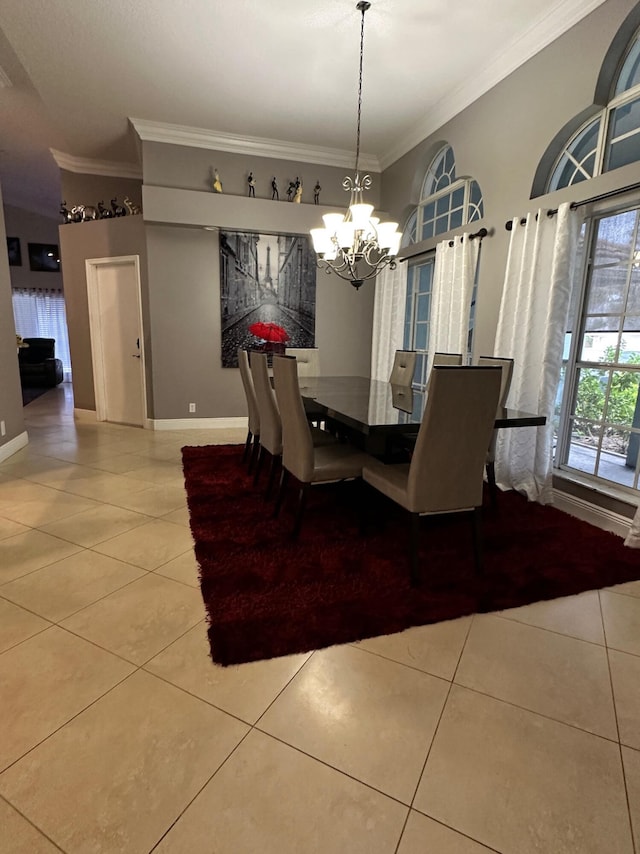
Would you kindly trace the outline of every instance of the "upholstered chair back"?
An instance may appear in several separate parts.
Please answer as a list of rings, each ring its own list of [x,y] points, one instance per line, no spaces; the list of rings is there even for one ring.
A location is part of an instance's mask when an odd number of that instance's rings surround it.
[[[476,507],[482,504],[483,468],[494,425],[500,392],[501,370],[495,367],[467,367],[437,366],[432,370],[429,392],[410,467],[407,484],[406,507],[410,512],[444,512]]]
[[[389,382],[395,385],[410,386],[413,380],[417,356],[416,351],[410,350],[396,350],[391,374],[389,378]]]
[[[260,444],[270,453],[276,457],[282,454],[282,427],[281,420],[269,375],[267,353],[250,352],[249,360],[260,420]]]
[[[432,366],[444,366],[448,365],[453,366],[461,366],[463,361],[463,357],[461,353],[453,353],[435,352],[434,354]]]
[[[237,352],[239,367],[247,404],[248,412],[249,432],[255,436],[260,436],[260,422],[259,411],[252,378],[247,351],[241,348]]]
[[[489,366],[500,367],[502,370],[500,395],[499,402],[499,406],[505,407],[507,398],[509,393],[513,375],[514,361],[512,358],[488,356],[480,356],[477,361],[478,366]]]
[[[273,356],[273,372],[276,397],[282,423],[282,466],[301,482],[310,482],[313,476],[314,466],[314,453],[312,436],[300,392],[296,359],[290,356]]]
[[[297,369],[299,377],[320,376],[319,352],[319,348],[286,348],[286,355],[293,356],[297,359]]]

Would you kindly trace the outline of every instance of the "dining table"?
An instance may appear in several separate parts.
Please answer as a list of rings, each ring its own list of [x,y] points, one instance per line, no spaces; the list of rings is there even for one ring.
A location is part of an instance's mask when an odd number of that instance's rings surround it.
[[[384,459],[391,459],[400,438],[410,442],[417,434],[421,423],[428,392],[359,376],[319,376],[315,377],[299,377],[300,391],[306,407],[315,414],[319,414],[336,427],[341,428],[368,452]],[[509,429],[519,427],[537,427],[546,424],[546,416],[503,407],[496,410],[495,429]]]

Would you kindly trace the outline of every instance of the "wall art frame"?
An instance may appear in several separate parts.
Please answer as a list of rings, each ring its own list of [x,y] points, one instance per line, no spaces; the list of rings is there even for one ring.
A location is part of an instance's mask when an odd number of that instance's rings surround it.
[[[269,353],[284,352],[285,346],[315,348],[316,282],[316,258],[309,237],[303,234],[276,234],[220,230],[219,235],[220,270],[221,353],[222,367],[238,367],[237,348],[259,349]],[[264,338],[249,331],[251,326],[263,330]],[[270,341],[267,326],[274,327],[274,340]]]
[[[19,237],[6,237],[7,244],[8,260],[9,266],[22,266],[22,261],[20,241]]]
[[[28,242],[28,254],[30,270],[36,272],[60,272],[59,247],[54,244],[33,243]]]

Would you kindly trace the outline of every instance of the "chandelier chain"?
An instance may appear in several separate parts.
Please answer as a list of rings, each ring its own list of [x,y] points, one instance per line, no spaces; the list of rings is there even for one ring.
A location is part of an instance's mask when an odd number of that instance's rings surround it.
[[[370,6],[369,2],[359,2],[357,8],[361,10],[360,54],[359,61],[358,101],[357,118],[356,153],[355,170],[357,176],[358,171],[360,148],[361,108],[362,100],[363,60],[364,30],[364,21],[365,13]]]
[[[394,270],[402,236],[395,222],[380,222],[380,218],[372,215],[374,206],[364,202],[363,191],[370,189],[372,183],[370,175],[359,176],[360,138],[363,77],[364,35],[364,17],[371,4],[368,0],[359,0],[356,7],[361,14],[356,145],[355,175],[345,177],[342,183],[343,189],[350,192],[350,203],[347,213],[328,213],[323,215],[324,227],[312,229],[311,233],[318,258],[316,265],[327,273],[334,273],[357,289],[366,281],[375,278],[385,267]]]

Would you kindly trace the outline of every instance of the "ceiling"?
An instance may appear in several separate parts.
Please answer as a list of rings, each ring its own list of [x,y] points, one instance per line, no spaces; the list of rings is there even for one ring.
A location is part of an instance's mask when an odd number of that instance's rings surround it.
[[[139,156],[130,118],[245,137],[255,137],[353,153],[355,146],[360,19],[355,0],[61,0],[0,0],[0,179],[5,203],[57,216],[60,201],[59,172],[51,150],[65,154],[78,166],[88,159],[129,175]],[[461,0],[373,0],[365,19],[361,150],[384,168],[595,8],[605,0],[539,0],[527,4],[504,0]]]

